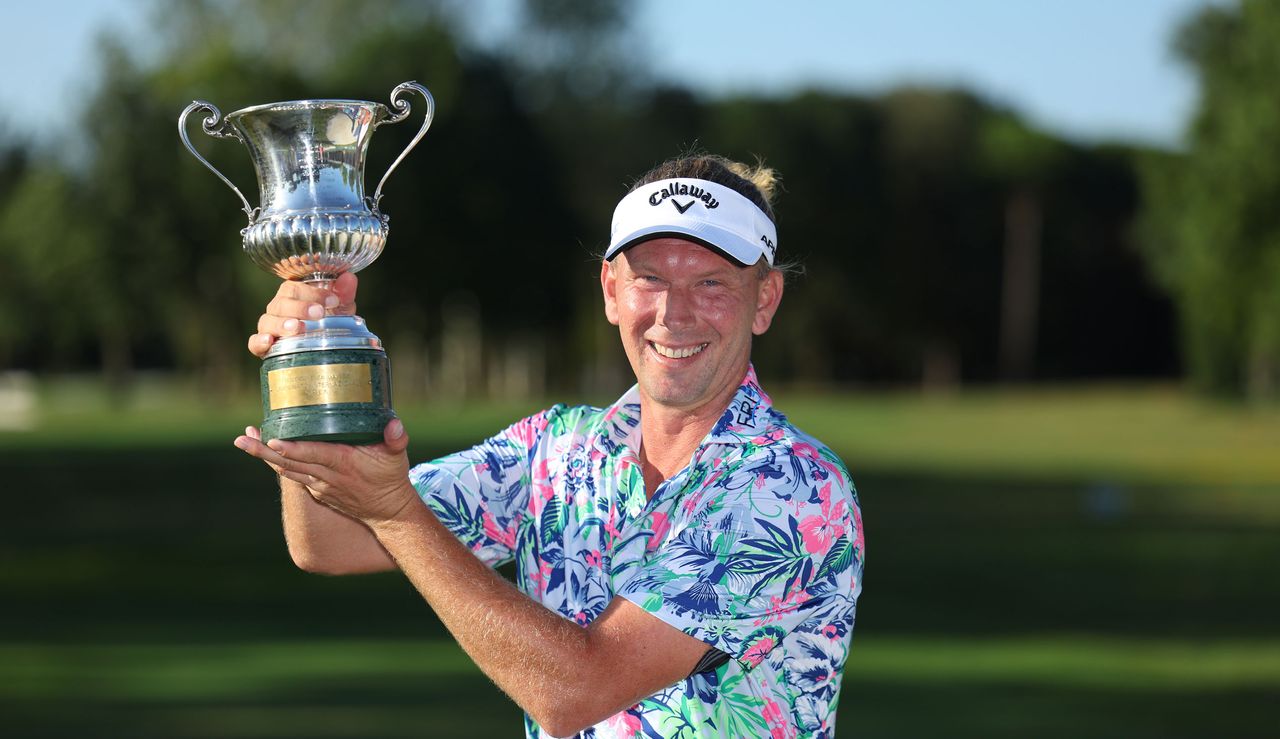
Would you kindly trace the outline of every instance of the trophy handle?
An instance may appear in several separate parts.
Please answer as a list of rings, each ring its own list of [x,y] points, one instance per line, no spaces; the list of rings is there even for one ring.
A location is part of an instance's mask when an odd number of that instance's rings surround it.
[[[433,97],[425,87],[413,81],[400,84],[393,89],[390,98],[396,112],[377,125],[401,122],[410,114],[411,106],[408,100],[402,99],[402,95],[410,91],[416,92],[424,98],[426,103],[425,116],[422,126],[411,141],[385,172],[378,184],[372,199],[371,205],[375,211],[382,194],[383,186],[390,175],[404,158],[417,144],[425,134],[433,121],[435,105]]]
[[[240,140],[233,130],[228,127],[219,109],[211,103],[195,99],[181,114],[178,123],[178,129],[180,137],[187,149],[203,164],[228,186],[242,200],[243,210],[249,218],[249,225],[253,225],[258,209],[252,207],[238,188],[198,152],[188,137],[186,129],[186,121],[189,115],[200,110],[206,110],[211,114],[202,121],[202,129],[206,134],[216,138],[228,138]]]

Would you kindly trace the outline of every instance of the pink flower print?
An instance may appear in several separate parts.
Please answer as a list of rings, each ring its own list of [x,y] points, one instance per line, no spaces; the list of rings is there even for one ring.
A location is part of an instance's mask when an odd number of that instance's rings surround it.
[[[649,539],[646,545],[646,550],[650,552],[655,551],[665,539],[670,529],[670,522],[669,518],[665,513],[659,512],[655,512],[650,515],[653,534]]]
[[[625,737],[639,737],[642,727],[640,718],[632,713],[630,708],[629,710],[620,712],[606,719],[606,723],[610,730],[612,736]]]
[[[783,711],[781,707],[771,698],[766,698],[762,715],[770,729],[770,736],[774,739],[794,739],[795,735],[788,716]]]
[[[604,529],[610,538],[608,542],[611,547],[613,540],[621,536],[622,532],[618,527],[618,511],[616,505],[611,503],[607,518],[604,523]]]
[[[511,549],[515,547],[515,537],[514,532],[503,528],[499,525],[490,512],[485,511],[482,516],[484,533],[491,540]]]
[[[854,545],[858,553],[859,557],[863,557],[864,547],[864,534],[862,521],[859,506],[853,506],[853,511],[854,523],[856,534]]]
[[[769,606],[764,617],[753,621],[753,625],[758,627],[774,621],[780,621],[784,612],[789,611],[787,599],[776,596],[771,596]]]
[[[839,635],[839,630],[833,625],[829,624],[824,627],[822,631],[823,635],[830,639],[836,639]]]
[[[832,483],[828,482],[818,491],[821,502],[821,514],[807,517],[798,525],[806,551],[812,554],[826,554],[835,540],[843,532],[844,500],[838,500],[833,506],[830,497]]]
[[[602,556],[600,550],[593,550],[588,552],[585,558],[585,561],[588,566],[597,569],[602,567]]]
[[[535,445],[537,440],[548,424],[547,419],[543,414],[525,419],[513,425],[508,436],[515,440],[526,450],[532,449]]]
[[[545,594],[546,590],[546,586],[551,573],[552,568],[550,564],[545,562],[540,562],[538,569],[531,572],[530,577],[533,582],[536,592],[540,595]]]
[[[529,512],[535,518],[539,517],[545,505],[555,494],[555,489],[552,483],[548,466],[548,461],[544,459],[534,467],[531,480],[532,488],[532,493],[530,497]]]
[[[576,623],[581,626],[586,626],[589,621],[589,617],[587,613],[580,610],[575,613],[573,617]]]
[[[810,444],[803,442],[797,442],[792,445],[792,450],[794,454],[819,466],[837,479],[843,479],[843,475],[839,467],[823,457],[816,447]]]
[[[760,626],[776,621],[780,621],[783,615],[793,610],[811,598],[810,593],[801,588],[798,580],[784,597],[771,596],[769,606],[764,617],[754,621],[753,625]]]
[[[752,645],[743,655],[742,660],[752,667],[754,667],[760,663],[774,647],[775,642],[772,637],[763,637]]]

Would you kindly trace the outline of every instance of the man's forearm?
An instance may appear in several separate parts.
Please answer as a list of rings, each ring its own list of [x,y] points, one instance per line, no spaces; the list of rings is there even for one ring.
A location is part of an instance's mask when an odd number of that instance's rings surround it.
[[[529,598],[472,554],[425,506],[408,509],[402,517],[373,526],[378,539],[475,663],[539,723],[552,732],[565,708],[589,705],[599,696],[587,695],[591,690],[593,666],[599,664],[588,631]]]
[[[285,538],[291,556],[295,564],[303,570],[327,574],[352,574],[390,570],[395,568],[395,564],[368,528],[362,523],[317,502],[301,483],[280,477],[282,519]]]

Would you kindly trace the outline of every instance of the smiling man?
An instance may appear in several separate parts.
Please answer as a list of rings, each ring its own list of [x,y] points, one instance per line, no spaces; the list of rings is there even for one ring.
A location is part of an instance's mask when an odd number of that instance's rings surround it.
[[[337,575],[400,568],[479,667],[525,710],[528,737],[830,737],[863,574],[863,535],[856,493],[841,460],[774,410],[750,363],[752,338],[768,330],[783,296],[783,272],[773,263],[778,242],[770,201],[774,174],[710,155],[667,161],[641,179],[615,209],[611,239],[600,270],[605,316],[617,326],[637,384],[608,408],[556,406],[517,423],[474,448],[411,468],[406,456],[407,436],[399,420],[389,423],[383,444],[362,447],[260,440],[252,428],[235,445],[270,464],[281,477],[285,534],[293,559],[303,569]],[[258,356],[324,306],[353,312],[356,278],[347,274],[328,292],[297,283],[283,284],[248,345]],[[514,587],[490,567],[515,560],[518,582]]]

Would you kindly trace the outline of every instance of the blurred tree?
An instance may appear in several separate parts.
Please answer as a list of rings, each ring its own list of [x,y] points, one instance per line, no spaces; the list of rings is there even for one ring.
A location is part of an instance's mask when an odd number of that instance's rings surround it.
[[[1063,142],[1032,129],[1010,114],[996,112],[986,117],[980,139],[981,155],[992,176],[1006,184],[1000,330],[998,356],[1000,377],[1005,380],[1026,380],[1032,376],[1036,355],[1040,304],[1042,245],[1043,190],[1062,154]]]
[[[27,335],[30,329],[24,319],[32,288],[15,265],[11,263],[4,269],[0,269],[0,369],[6,369],[15,365],[27,349],[25,343],[30,340]],[[0,218],[13,197],[15,186],[23,181],[29,166],[28,144],[8,132],[6,127],[0,126]],[[17,247],[15,235],[0,230],[0,258],[16,253]]]
[[[1280,198],[1280,100],[1273,87],[1280,70],[1280,4],[1256,0],[1229,5],[1215,4],[1201,10],[1183,25],[1175,43],[1176,51],[1198,76],[1201,99],[1188,135],[1189,149],[1185,156],[1151,156],[1146,162],[1144,182],[1150,199],[1144,230],[1145,249],[1159,277],[1175,297],[1179,309],[1185,358],[1193,381],[1204,390],[1273,399],[1280,390],[1280,212],[1274,205]]]
[[[537,107],[557,105],[577,107],[625,100],[630,93],[648,82],[641,66],[633,63],[635,42],[630,33],[634,5],[623,0],[523,0],[517,30],[505,45],[509,61],[527,99]]]
[[[419,350],[441,332],[441,307],[460,289],[475,292],[491,323],[538,334],[568,322],[563,289],[570,253],[549,247],[573,228],[555,192],[554,174],[531,120],[522,110],[502,67],[479,53],[462,54],[443,14],[422,12],[416,3],[379,3],[389,13],[374,23],[345,3],[277,0],[264,3],[204,2],[159,6],[162,37],[176,40],[148,57],[136,57],[119,42],[106,41],[100,53],[102,77],[85,110],[88,164],[82,176],[51,172],[26,184],[31,196],[9,198],[14,217],[42,244],[63,242],[59,262],[78,266],[107,288],[122,318],[109,324],[134,328],[135,334],[104,332],[102,357],[119,356],[118,366],[128,368],[130,346],[157,362],[204,374],[210,388],[227,390],[249,382],[243,343],[273,286],[239,251],[237,229],[244,224],[233,195],[184,151],[172,129],[178,110],[194,97],[215,101],[225,112],[266,101],[312,97],[368,98],[406,79],[420,78],[436,96],[439,114],[430,134],[389,183],[383,206],[395,221],[388,253],[369,274],[360,301],[366,309],[392,316],[383,334],[416,336]],[[195,145],[255,202],[254,176],[244,147],[202,136],[195,121],[188,122]],[[409,121],[372,139],[369,185],[401,150],[421,121],[421,101]],[[86,325],[116,315],[93,290],[63,290],[63,306]],[[51,272],[37,289],[52,296],[66,275]],[[297,36],[279,45],[268,29],[290,27]],[[82,213],[90,235],[66,232],[78,223],[68,213]],[[534,300],[512,300],[511,295],[532,293]],[[33,200],[48,204],[33,215]]]
[[[464,3],[380,1],[358,11],[337,0],[158,4],[154,47],[135,50],[123,39],[107,40],[100,49],[100,80],[84,108],[84,158],[74,171],[28,162],[19,144],[0,160],[0,245],[14,270],[0,274],[0,311],[28,334],[0,331],[0,351],[29,367],[107,365],[122,379],[133,366],[163,366],[203,374],[212,389],[251,385],[253,364],[242,343],[275,284],[238,251],[243,216],[233,195],[186,153],[172,128],[178,112],[192,97],[214,101],[226,111],[274,100],[314,97],[379,98],[404,79],[418,79],[431,89],[439,106],[432,130],[389,182],[383,204],[394,226],[386,254],[361,277],[360,309],[394,352],[398,398],[569,387],[607,399],[628,380],[614,330],[600,319],[598,269],[613,207],[635,176],[692,146],[747,161],[762,156],[785,176],[777,206],[784,253],[806,262],[808,275],[791,285],[778,326],[761,340],[756,364],[771,377],[808,381],[906,381],[937,385],[999,378],[1002,327],[1019,365],[1037,378],[1168,372],[1167,308],[1145,282],[1123,238],[1139,200],[1131,149],[1076,146],[1038,131],[1010,113],[965,92],[909,88],[871,99],[812,90],[778,98],[704,99],[677,85],[656,85],[634,71],[626,4],[529,0],[519,30],[493,54],[467,45]],[[253,168],[242,145],[205,138],[191,123],[193,141],[255,201]],[[374,183],[419,125],[420,107],[409,120],[372,138],[368,176]],[[606,67],[606,87],[573,78],[598,61]]]

